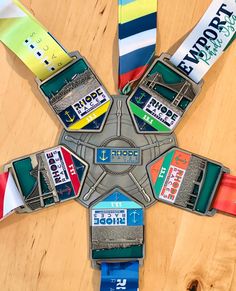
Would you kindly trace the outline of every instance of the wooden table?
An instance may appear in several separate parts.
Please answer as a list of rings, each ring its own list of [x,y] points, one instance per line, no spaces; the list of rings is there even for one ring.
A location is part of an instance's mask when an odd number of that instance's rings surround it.
[[[0,291],[86,291],[99,290],[100,273],[91,269],[88,244],[88,211],[76,202],[73,201],[29,215],[13,215],[0,223]],[[219,213],[214,218],[200,217],[166,205],[159,203],[146,211],[146,257],[144,267],[140,269],[140,291],[182,291],[186,290],[223,291],[236,290],[236,219]],[[69,51],[78,50],[87,58],[110,92],[115,94],[117,85],[117,1],[105,0],[50,0],[21,0],[33,13],[63,44]],[[38,91],[33,75],[8,49],[0,45],[0,73],[0,160],[3,164],[14,158],[52,146],[57,144],[62,127]],[[205,78],[205,84],[201,93],[176,130],[180,147],[222,162],[236,174],[236,96],[235,85],[236,67],[235,63],[236,47],[235,42]],[[196,24],[210,3],[210,0],[159,0],[159,26],[157,42],[157,54],[167,51],[173,52],[177,42]]]

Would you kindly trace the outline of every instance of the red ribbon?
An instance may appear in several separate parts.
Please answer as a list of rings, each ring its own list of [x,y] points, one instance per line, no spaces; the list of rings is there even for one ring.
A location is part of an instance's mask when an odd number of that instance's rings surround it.
[[[223,174],[223,176],[215,198],[212,205],[213,208],[223,212],[225,212],[236,216],[236,176],[233,176],[229,174]]]

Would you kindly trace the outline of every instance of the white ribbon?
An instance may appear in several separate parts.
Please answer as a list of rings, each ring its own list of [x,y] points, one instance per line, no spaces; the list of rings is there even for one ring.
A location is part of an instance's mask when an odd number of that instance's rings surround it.
[[[0,0],[0,19],[3,18],[14,18],[23,17],[27,15],[17,6],[16,5],[12,0]]]
[[[187,38],[172,57],[171,62],[197,83],[201,80],[211,67],[221,55],[236,32],[236,0],[213,0],[205,14]]]
[[[4,219],[6,217],[10,214],[17,208],[24,205],[24,202],[19,192],[11,173],[6,172],[6,173],[1,174],[2,178],[0,181],[1,181],[0,190],[0,208],[1,206],[0,213],[0,220]]]

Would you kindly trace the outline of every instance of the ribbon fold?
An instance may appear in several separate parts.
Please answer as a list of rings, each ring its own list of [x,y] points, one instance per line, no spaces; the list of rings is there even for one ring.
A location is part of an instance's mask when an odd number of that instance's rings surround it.
[[[17,208],[24,205],[23,199],[22,198],[18,190],[14,180],[11,173],[10,172],[6,172],[2,174],[0,174],[0,220],[4,219],[4,218],[10,214]]]

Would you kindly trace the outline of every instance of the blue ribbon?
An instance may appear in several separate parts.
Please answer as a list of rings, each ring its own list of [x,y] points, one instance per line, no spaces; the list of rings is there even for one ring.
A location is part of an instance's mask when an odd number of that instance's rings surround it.
[[[138,289],[139,271],[139,262],[137,261],[131,261],[133,262],[113,263],[102,263],[101,266],[101,284],[100,291],[123,291],[121,290],[130,291],[137,291]]]

